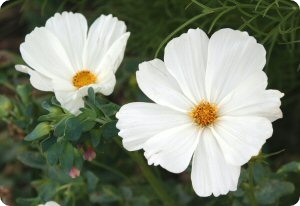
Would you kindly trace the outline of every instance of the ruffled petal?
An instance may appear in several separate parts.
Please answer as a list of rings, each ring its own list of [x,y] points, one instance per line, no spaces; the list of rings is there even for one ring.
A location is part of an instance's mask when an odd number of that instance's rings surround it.
[[[58,101],[60,102],[61,106],[73,114],[77,115],[78,114],[81,112],[78,110],[84,106],[84,102],[81,96],[77,95],[77,93],[76,92],[68,91],[55,91],[55,95]]]
[[[35,71],[24,65],[16,65],[15,67],[17,71],[29,74],[30,76],[30,82],[34,88],[35,88],[42,91],[53,91],[53,87],[52,84],[51,79],[48,78],[38,72]]]
[[[235,191],[237,188],[238,181],[240,173],[240,166],[233,166],[228,164],[225,160],[222,152],[217,142],[210,129],[205,129],[200,137],[199,142],[193,157],[191,178],[193,187],[197,195],[204,197],[212,195],[217,196],[226,194],[230,191]]]
[[[110,48],[103,57],[102,61],[100,63],[96,69],[95,72],[101,74],[99,75],[103,75],[107,73],[107,72],[111,72],[115,73],[119,67],[123,59],[127,42],[128,39],[130,35],[130,33],[128,32],[124,34],[117,40],[116,40]]]
[[[205,87],[205,77],[207,61],[208,43],[209,40],[207,36],[202,30],[198,29],[190,29],[187,33],[183,34],[179,37],[172,39],[167,45],[165,49],[165,53],[164,60],[167,68],[170,73],[174,76],[185,95],[195,104],[197,104],[202,100],[206,98]]]
[[[20,50],[22,57],[27,64],[32,68],[41,74],[47,77],[52,79],[57,78],[69,79],[73,77],[74,73],[70,60],[63,47],[60,42],[55,35],[45,28],[43,27],[41,28],[36,28],[29,34],[25,38],[25,42],[20,45]]]
[[[249,116],[237,117],[225,116],[219,118],[217,122],[212,129],[213,133],[219,144],[225,158],[226,162],[233,165],[240,166],[246,163],[254,156],[258,155],[267,138],[271,137],[273,131],[271,122],[267,119],[262,117]]]
[[[158,59],[153,60],[148,62],[141,63],[139,66],[139,70],[136,75],[138,84],[141,90],[151,99],[158,104],[166,106],[179,111],[185,112],[189,112],[193,108],[193,104],[189,99],[185,97],[176,81],[169,73],[166,69],[165,65],[162,61]]]
[[[85,18],[82,14],[69,12],[63,12],[62,14],[56,13],[54,16],[47,20],[45,27],[55,35],[63,46],[71,62],[73,69],[76,71],[88,68],[83,68],[83,54],[86,40],[87,36],[87,22]]]
[[[184,171],[188,166],[191,160],[193,154],[198,143],[201,131],[198,127],[193,124],[186,124],[181,126],[170,129],[160,133],[151,138],[144,144],[143,148],[145,151],[145,156],[148,160],[148,165],[154,164],[155,166],[159,165],[165,169],[171,172],[176,173],[180,173]]]
[[[262,70],[253,74],[225,97],[220,103],[219,105],[221,109],[222,115],[235,116],[258,116],[268,118],[271,122],[283,117],[280,107],[281,103],[280,98],[284,97],[282,93],[276,90],[265,90],[267,83],[267,76]]]
[[[61,44],[64,48],[72,65],[72,68],[76,71],[85,69],[89,68],[83,68],[83,54],[86,40],[87,36],[87,28],[88,30],[87,22],[85,18],[82,14],[78,13],[66,12],[61,13],[63,14],[56,13],[54,16],[47,20],[45,27],[50,31],[57,37]]]
[[[213,34],[209,42],[208,51],[208,58],[205,82],[206,86],[208,101],[218,103],[228,94],[240,84],[244,82],[251,74],[262,70],[266,62],[266,52],[264,48],[261,44],[258,44],[254,38],[248,35],[248,33],[230,29],[222,29]]]
[[[127,104],[121,107],[120,111],[116,115],[117,119],[118,117],[117,127],[120,131],[119,136],[123,138],[123,144],[126,149],[130,151],[138,150],[142,148],[144,144],[148,139],[161,132],[165,130],[185,124],[191,122],[187,115],[184,114],[171,109],[167,107],[151,103],[140,103],[135,103]]]
[[[96,72],[103,72],[100,70],[109,70],[111,69],[115,72],[122,61],[129,33],[125,34],[126,30],[126,26],[124,22],[119,20],[111,15],[106,16],[102,14],[91,26],[88,33],[87,42],[85,50],[84,59],[84,65],[88,68]]]

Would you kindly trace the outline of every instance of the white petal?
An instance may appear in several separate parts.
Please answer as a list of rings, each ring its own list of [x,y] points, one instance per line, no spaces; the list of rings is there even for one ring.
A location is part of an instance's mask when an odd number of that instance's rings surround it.
[[[222,115],[237,116],[259,116],[268,118],[270,121],[274,121],[282,117],[282,113],[280,109],[281,102],[280,99],[283,95],[282,93],[276,90],[265,90],[267,83],[267,77],[263,71],[259,71],[254,73],[246,80],[231,92],[221,101],[219,105],[222,111]]]
[[[73,69],[77,71],[88,68],[83,68],[83,54],[86,40],[87,36],[87,22],[85,18],[82,14],[69,12],[63,12],[62,14],[56,13],[54,16],[47,20],[45,27],[50,31],[57,37],[64,48],[71,62]]]
[[[123,139],[123,144],[126,149],[130,151],[137,150],[141,149],[143,145],[148,139],[161,132],[177,126],[191,122],[190,118],[186,115],[173,110],[163,106],[151,103],[130,103],[122,106],[120,110],[116,115],[118,119],[117,127],[120,131],[119,134]]]
[[[105,74],[107,75],[104,76],[100,76],[100,83],[94,86],[95,92],[98,92],[102,94],[107,96],[111,94],[113,91],[116,83],[116,79],[114,74],[112,71]]]
[[[198,29],[190,29],[187,33],[183,34],[179,37],[175,38],[168,43],[165,49],[165,54],[164,59],[166,66],[168,70],[175,78],[182,89],[185,95],[190,98],[190,100],[197,104],[206,97],[205,90],[205,73],[207,62],[208,37],[202,30]]]
[[[114,43],[118,40],[125,34],[126,30],[126,26],[124,22],[119,20],[111,15],[106,16],[102,14],[91,26],[88,33],[87,43],[85,51],[84,60],[84,65],[88,68],[95,71],[98,70],[105,69],[107,68],[99,68],[100,63],[103,61],[104,57],[110,49]],[[125,36],[118,44],[117,48],[114,48],[113,51],[117,52],[116,56],[123,56],[124,50],[128,36]],[[119,59],[121,58],[114,58],[115,59]],[[117,64],[118,63],[112,63]]]
[[[129,38],[130,34],[128,31],[127,33],[123,34],[120,38],[115,41],[110,48],[105,54],[102,59],[102,60],[98,66],[95,70],[95,72],[100,74],[101,75],[102,75],[108,72],[112,72],[115,73],[120,65],[123,59],[127,42],[128,38]]]
[[[225,116],[219,118],[218,122],[216,123],[212,129],[213,133],[219,144],[225,158],[226,162],[233,165],[240,166],[246,163],[250,160],[252,156],[257,156],[266,140],[271,136],[273,131],[271,122],[268,119],[261,117],[246,116],[242,117],[233,117]]]
[[[249,36],[248,33],[229,29],[222,29],[214,33],[209,42],[208,51],[208,58],[205,82],[206,84],[206,89],[209,101],[217,103],[241,83],[247,79],[253,72],[261,71],[266,63],[266,52],[264,48],[261,44],[258,44],[254,38]]]
[[[53,91],[53,87],[52,84],[51,79],[48,78],[38,72],[35,71],[24,65],[16,65],[15,67],[17,71],[29,74],[30,76],[30,82],[34,88],[35,88],[42,91]]]
[[[84,106],[84,103],[81,95],[78,95],[78,91],[76,87],[74,87],[71,81],[69,81],[61,79],[55,79],[51,81],[54,87],[54,92],[57,100],[60,102],[61,106],[70,112],[74,114],[78,114],[79,113],[79,109]]]
[[[237,188],[238,181],[240,173],[240,167],[227,164],[225,160],[218,144],[214,137],[209,129],[205,129],[201,136],[193,158],[191,178],[193,187],[197,195],[204,197],[209,196],[212,194],[215,196],[224,195],[231,191],[235,191]]]
[[[81,96],[77,95],[77,92],[59,91],[55,91],[55,95],[58,101],[60,102],[61,106],[73,114],[77,115],[80,111],[78,110],[84,106],[84,102]]]
[[[139,70],[136,74],[138,84],[141,90],[151,99],[155,102],[162,105],[167,106],[176,110],[185,112],[189,112],[193,108],[193,104],[185,97],[176,81],[169,73],[166,69],[165,65],[162,61],[158,59],[153,60],[148,62],[141,63],[139,66]]]
[[[196,147],[198,143],[201,132],[199,128],[193,124],[186,124],[181,126],[170,129],[160,133],[151,138],[144,144],[143,148],[145,151],[145,156],[148,160],[149,165],[153,164],[157,166],[158,165],[171,172],[176,173],[181,173],[187,168],[189,164]]]
[[[56,79],[52,79],[52,83],[54,90],[54,92],[58,91],[60,92],[64,91],[62,92],[74,92],[78,89],[73,85],[72,80],[72,78],[68,79],[54,78]]]
[[[59,41],[50,31],[43,27],[41,28],[36,28],[29,34],[25,38],[25,42],[21,44],[20,49],[21,54],[25,62],[32,68],[43,75],[49,78],[68,78],[73,76],[74,72],[71,65],[65,50]]]

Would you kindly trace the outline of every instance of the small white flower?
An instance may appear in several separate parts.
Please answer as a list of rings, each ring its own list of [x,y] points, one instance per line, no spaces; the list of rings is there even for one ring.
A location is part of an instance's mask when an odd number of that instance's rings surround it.
[[[40,204],[37,206],[61,206],[59,204],[53,201],[49,201],[44,204]]]
[[[191,179],[194,189],[199,196],[220,195],[236,190],[241,166],[250,160],[252,156],[257,155],[265,142],[273,133],[271,122],[283,116],[280,109],[282,93],[276,90],[266,90],[267,84],[267,76],[262,70],[266,62],[266,53],[264,47],[246,33],[229,29],[222,29],[217,32],[209,39],[201,29],[190,29],[188,32],[170,41],[165,49],[164,62],[158,59],[140,64],[137,79],[140,89],[156,103],[131,103],[123,106],[117,114],[118,121],[117,126],[120,130],[119,134],[123,139],[123,146],[130,151],[144,149],[149,164],[159,165],[169,171],[175,173],[183,172],[188,166],[193,155]]]
[[[93,87],[95,91],[107,95],[111,94],[116,83],[115,74],[123,58],[126,45],[130,33],[126,32],[126,26],[124,22],[119,20],[111,15],[106,16],[102,15],[92,24],[89,30],[85,17],[78,13],[64,12],[61,14],[56,14],[47,21],[45,27],[36,28],[29,34],[25,37],[25,42],[21,44],[20,49],[21,54],[24,60],[32,69],[26,66],[20,65],[16,65],[16,70],[30,74],[30,83],[36,88],[43,91],[53,91],[57,99],[63,107],[73,113],[77,113],[83,105],[82,97],[86,95],[89,87]]]

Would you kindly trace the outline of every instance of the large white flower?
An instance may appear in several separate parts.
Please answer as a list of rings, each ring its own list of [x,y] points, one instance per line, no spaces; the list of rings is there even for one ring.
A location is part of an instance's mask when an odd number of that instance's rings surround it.
[[[201,29],[190,29],[188,32],[170,41],[165,49],[164,62],[158,59],[140,64],[137,79],[140,89],[156,103],[131,103],[123,106],[117,114],[118,121],[117,126],[120,130],[119,134],[123,139],[123,146],[130,151],[144,149],[149,164],[159,165],[172,173],[179,173],[186,170],[193,155],[191,179],[194,189],[199,196],[219,195],[236,190],[241,166],[250,160],[252,156],[257,155],[265,142],[272,134],[272,121],[282,117],[280,108],[282,93],[276,90],[266,90],[267,84],[267,76],[262,70],[266,62],[264,47],[246,33],[229,29],[223,29],[213,34],[210,40]]]
[[[45,27],[36,28],[29,34],[25,37],[25,42],[21,44],[20,49],[21,54],[24,60],[31,68],[21,65],[16,66],[16,70],[30,74],[30,83],[36,88],[43,91],[53,91],[61,105],[72,113],[76,113],[83,105],[82,97],[86,95],[89,87],[93,87],[95,91],[107,95],[111,94],[116,83],[115,74],[123,58],[126,45],[130,33],[126,32],[126,26],[124,22],[119,20],[111,15],[106,16],[102,15],[92,24],[89,30],[85,17],[78,13],[64,12],[61,14],[56,14],[47,21]]]

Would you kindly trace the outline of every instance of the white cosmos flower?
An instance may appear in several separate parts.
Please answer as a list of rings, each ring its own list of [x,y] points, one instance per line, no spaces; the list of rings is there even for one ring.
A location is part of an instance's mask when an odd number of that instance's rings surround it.
[[[119,134],[123,139],[123,144],[126,149],[131,151],[143,149],[149,164],[159,165],[169,171],[175,173],[183,172],[188,166],[193,156],[191,177],[193,188],[199,196],[219,195],[236,190],[241,166],[250,160],[252,156],[257,155],[265,142],[272,134],[272,122],[283,116],[280,108],[282,93],[276,90],[266,90],[267,84],[267,76],[262,70],[266,62],[266,52],[263,46],[257,43],[255,39],[246,33],[229,29],[223,29],[218,31],[209,39],[201,29],[190,29],[188,32],[170,41],[165,48],[164,62],[158,59],[140,64],[137,79],[140,89],[156,103],[131,103],[123,106],[117,114],[118,121],[117,126],[120,130]]]
[[[102,14],[92,25],[88,31],[87,21],[83,15],[78,13],[64,12],[61,14],[56,14],[47,21],[45,27],[36,28],[29,34],[25,37],[25,42],[21,44],[20,49],[21,54],[24,60],[31,68],[21,65],[16,65],[16,70],[30,74],[30,83],[37,89],[44,91],[53,91],[57,99],[63,107],[73,113],[77,113],[83,105],[82,97],[86,95],[89,87],[93,87],[95,91],[107,95],[111,94],[116,83],[115,74],[123,58],[126,45],[130,33],[126,32],[126,26],[124,22],[119,20],[111,15],[106,16]]]
[[[59,204],[53,201],[49,201],[44,204],[37,205],[40,206],[61,206]]]

